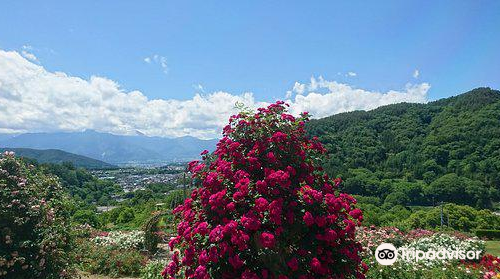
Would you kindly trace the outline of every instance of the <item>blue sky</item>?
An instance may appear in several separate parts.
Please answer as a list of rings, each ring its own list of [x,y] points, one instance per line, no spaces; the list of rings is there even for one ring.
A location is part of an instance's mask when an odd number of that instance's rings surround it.
[[[284,98],[295,82],[308,83],[312,76],[372,92],[387,92],[391,90],[403,90],[409,84],[430,84],[426,99],[431,100],[458,94],[479,86],[500,87],[500,1],[230,1],[3,1],[0,13],[0,50],[20,52],[24,50],[34,55],[37,61],[30,61],[50,72],[63,72],[67,75],[89,80],[93,76],[104,77],[119,84],[121,89],[127,92],[138,90],[149,99],[164,99],[191,100],[196,93],[208,94],[219,91],[237,95],[251,91],[256,101],[268,102]]]
[[[186,98],[192,95],[194,85],[201,84],[207,91],[224,90],[234,92],[252,91],[257,97],[280,96],[297,81],[306,80],[315,75],[348,82],[358,87],[374,90],[398,89],[412,80],[413,71],[418,68],[421,79],[431,84],[430,97],[434,99],[455,94],[480,86],[500,87],[500,1],[369,1],[328,1],[202,1],[84,1],[9,1],[3,4],[0,19],[0,48],[17,49],[26,44],[40,50],[36,54],[47,69],[67,72],[79,76],[103,75],[117,81],[127,89],[139,89],[151,98]],[[166,57],[169,69],[166,75],[158,69],[144,63],[143,59],[155,54]],[[355,78],[338,77],[338,72],[345,73],[350,71],[357,73]]]

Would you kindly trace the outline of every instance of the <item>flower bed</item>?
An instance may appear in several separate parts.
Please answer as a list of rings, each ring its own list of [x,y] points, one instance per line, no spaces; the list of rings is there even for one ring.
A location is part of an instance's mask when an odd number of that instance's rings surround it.
[[[76,248],[77,262],[79,269],[94,274],[106,275],[112,277],[139,276],[143,267],[146,265],[148,258],[136,249],[125,249],[115,245],[101,245],[104,243],[97,244],[87,239],[83,238],[78,240]]]
[[[447,253],[451,253],[458,250],[465,251],[482,251],[484,254],[485,248],[484,242],[476,238],[460,239],[454,236],[448,234],[442,233],[437,233],[430,236],[417,239],[414,240],[408,244],[401,247],[403,249],[410,249],[418,250],[426,252],[431,250],[434,251],[446,251]],[[446,262],[453,262],[453,260],[440,260],[436,258],[432,260],[422,260],[422,264],[427,266],[431,266],[442,265]],[[413,261],[409,260],[407,261],[409,264],[413,264]]]
[[[500,278],[500,259],[489,255],[483,256],[481,260],[476,262],[463,260],[461,261],[455,259],[445,260],[421,260],[417,262],[414,260],[398,258],[394,265],[388,266],[383,266],[378,264],[375,259],[374,252],[378,245],[382,243],[391,243],[398,248],[413,249],[424,251],[434,250],[435,251],[444,250],[450,252],[457,250],[472,251],[480,250],[485,251],[485,242],[478,239],[459,232],[436,232],[419,229],[407,232],[403,232],[396,228],[392,227],[377,228],[375,227],[363,227],[357,229],[357,237],[364,247],[363,257],[369,268],[366,278],[404,279],[419,278],[456,278],[461,279],[484,278],[488,279],[493,278]]]
[[[106,232],[93,238],[92,240],[95,244],[103,246],[115,246],[120,249],[142,249],[144,242],[144,231],[132,231],[128,232],[114,231],[107,233]]]
[[[490,255],[486,255],[481,258],[481,259],[479,263],[471,263],[463,262],[463,263],[467,269],[469,269],[480,272],[482,274],[484,279],[493,279],[500,278],[500,258],[495,256]]]
[[[375,266],[370,268],[366,276],[368,279],[449,279],[478,279],[483,278],[484,273],[458,264],[446,263],[441,266],[430,267],[428,266],[416,264],[412,265],[395,263],[394,265],[385,267],[379,266]]]
[[[398,247],[404,243],[404,236],[402,232],[397,228],[393,227],[386,227],[378,228],[374,226],[369,227],[360,227],[356,232],[356,237],[361,244],[363,248],[363,257],[372,257],[375,250],[380,244],[386,242],[391,243]]]

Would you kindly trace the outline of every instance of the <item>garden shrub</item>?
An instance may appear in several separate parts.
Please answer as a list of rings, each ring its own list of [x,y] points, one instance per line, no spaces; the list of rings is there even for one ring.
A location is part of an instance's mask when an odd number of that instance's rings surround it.
[[[194,182],[198,187],[185,202],[174,210],[180,220],[177,231],[177,236],[170,241],[171,248],[177,247],[180,251],[175,252],[172,260],[163,273],[167,278],[326,278],[364,278],[365,266],[361,261],[361,246],[355,239],[355,229],[362,219],[361,210],[354,208],[355,198],[338,191],[339,179],[330,179],[320,167],[322,155],[326,151],[316,138],[310,139],[305,136],[304,124],[308,119],[307,112],[296,118],[286,113],[286,107],[281,101],[266,108],[259,109],[257,113],[246,111],[231,117],[229,125],[224,128],[223,135],[214,153],[203,152],[203,162],[190,162],[189,169],[193,174]]]
[[[6,152],[0,159],[0,278],[63,278],[71,276],[70,261],[71,242],[68,202],[56,178],[44,175],[40,170],[15,158],[13,152]]]
[[[150,260],[142,270],[141,273],[141,279],[163,279],[162,272],[166,264],[166,260]]]
[[[444,220],[444,225],[450,229],[466,232],[470,232],[479,229],[496,229],[500,227],[500,216],[494,214],[488,210],[478,210],[469,206],[452,204],[447,204],[443,206]],[[441,212],[441,207],[435,207],[428,210],[419,210],[412,213],[405,221],[410,228],[437,228],[441,226],[441,220],[440,216]]]
[[[78,265],[81,270],[94,274],[99,274],[113,277],[128,276],[139,276],[143,267],[147,261],[147,257],[141,254],[137,249],[131,248],[121,248],[122,246],[112,244],[108,245],[97,244],[87,239],[79,239],[76,251]]]
[[[100,225],[99,220],[97,215],[93,210],[89,209],[79,209],[73,214],[72,215],[72,219],[73,223],[80,224],[82,225],[87,224],[93,227],[98,228]]]

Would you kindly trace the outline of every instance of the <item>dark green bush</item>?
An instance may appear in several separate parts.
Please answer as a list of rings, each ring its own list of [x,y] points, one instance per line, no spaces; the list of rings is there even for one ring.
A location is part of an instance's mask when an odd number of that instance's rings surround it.
[[[500,230],[484,230],[480,229],[475,231],[477,237],[478,236],[480,238],[484,238],[494,240],[500,239]]]
[[[465,232],[469,232],[486,229],[488,230],[495,229],[500,227],[500,216],[494,214],[488,210],[478,210],[472,207],[464,205],[448,204],[443,206],[443,226],[444,228],[457,230]],[[405,221],[410,228],[421,228],[432,229],[441,227],[441,208],[437,206],[432,208],[424,210],[419,210],[411,214],[406,221]]]

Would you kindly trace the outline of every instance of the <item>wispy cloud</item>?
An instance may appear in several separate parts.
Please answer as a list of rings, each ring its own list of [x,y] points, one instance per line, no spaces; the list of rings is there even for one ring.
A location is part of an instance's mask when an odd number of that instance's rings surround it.
[[[219,91],[206,94],[201,92],[186,100],[166,99],[150,99],[139,91],[124,91],[117,82],[104,77],[93,76],[87,80],[60,72],[50,72],[40,65],[36,64],[14,51],[0,51],[0,131],[20,132],[53,131],[79,131],[88,129],[119,134],[135,134],[138,130],[149,136],[166,136],[173,137],[189,135],[201,138],[212,138],[220,136],[221,129],[227,122],[229,116],[238,113],[234,106],[238,101],[251,108],[265,106],[268,102],[256,100],[252,93],[233,94],[228,92]],[[356,110],[368,110],[384,105],[401,102],[426,102],[429,84],[425,83],[407,85],[404,89],[381,92],[358,89],[348,84],[327,80],[320,76],[311,78],[307,83],[295,82],[292,89],[287,92],[287,101],[290,105],[290,111],[295,114],[308,110],[314,117],[322,117],[342,112]]]
[[[350,71],[346,73],[341,72],[337,72],[338,77],[339,76],[346,77],[356,77],[357,75],[357,73],[352,71]]]
[[[168,74],[169,68],[167,62],[167,58],[163,56],[156,54],[154,54],[154,55],[150,57],[146,57],[142,60],[147,63],[150,64],[154,63],[160,66],[163,72],[163,73]]]
[[[417,69],[415,69],[413,75],[413,76],[415,79],[419,78],[420,74],[419,70]]]
[[[193,84],[193,88],[198,92],[205,93],[205,91],[204,87],[200,84]]]

